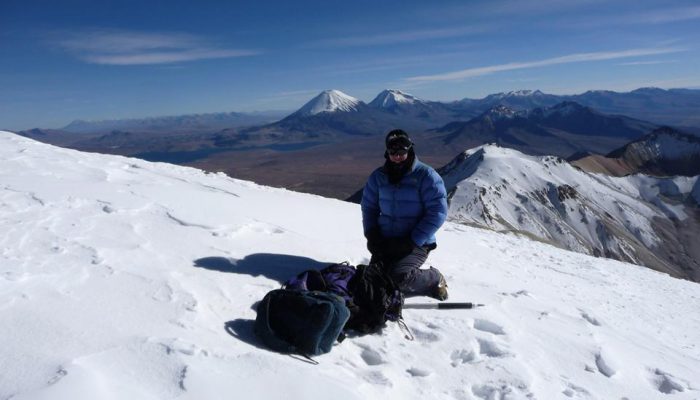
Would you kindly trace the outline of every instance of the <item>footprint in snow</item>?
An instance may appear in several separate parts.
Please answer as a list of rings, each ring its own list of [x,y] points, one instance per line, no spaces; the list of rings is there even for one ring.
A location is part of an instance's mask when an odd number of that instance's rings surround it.
[[[616,374],[617,370],[613,367],[608,358],[601,353],[597,353],[595,357],[595,363],[597,368],[600,373],[609,378]]]
[[[151,297],[155,300],[161,302],[169,302],[173,300],[174,292],[172,288],[169,284],[165,283],[156,290]]]
[[[584,388],[568,382],[567,387],[562,393],[566,396],[570,398],[575,398],[579,397],[584,398],[589,398],[590,393]]]
[[[515,388],[507,384],[502,384],[500,385],[478,385],[472,386],[472,392],[477,398],[485,400],[521,398],[531,398],[534,396],[527,390],[527,386],[523,385],[519,388]],[[524,394],[520,389],[524,389]]]
[[[440,326],[432,322],[429,322],[424,325],[427,327],[427,328],[435,330],[439,330],[440,328]]]
[[[597,319],[586,312],[585,311],[581,311],[581,317],[586,321],[591,324],[595,326],[601,326],[601,324],[598,319]]]
[[[440,336],[434,332],[428,331],[423,330],[418,328],[414,328],[412,332],[416,340],[420,342],[432,343],[436,342],[440,340]]]
[[[501,292],[500,294],[504,296],[510,296],[516,298],[523,296],[528,297],[534,297],[526,290],[521,290],[519,291],[510,293],[506,292]]]
[[[462,350],[454,350],[450,356],[451,360],[451,365],[455,368],[462,364],[473,363],[476,359],[476,355],[474,350],[461,349]]]
[[[503,349],[497,344],[493,341],[481,339],[477,339],[479,346],[479,350],[480,354],[488,357],[497,358],[505,357],[510,355],[510,353]]]
[[[68,374],[67,370],[63,367],[59,366],[56,371],[54,375],[50,377],[47,383],[49,386],[54,385],[57,383],[62,379]]]
[[[652,379],[652,384],[657,387],[658,391],[665,394],[672,394],[685,391],[684,385],[676,378],[670,374],[661,370],[657,369],[654,372],[655,375]]]
[[[474,321],[473,328],[485,332],[491,333],[495,335],[505,335],[505,332],[501,326],[497,324],[487,320],[481,319],[477,319]]]
[[[406,371],[413,377],[426,377],[432,374],[432,372],[428,370],[420,368],[414,367],[411,368]]]
[[[385,376],[381,371],[370,371],[362,375],[363,379],[371,384],[392,387],[393,385],[390,379]]]
[[[370,366],[374,366],[384,364],[385,360],[383,359],[381,354],[377,351],[367,346],[359,346],[362,348],[361,357],[366,364]]]

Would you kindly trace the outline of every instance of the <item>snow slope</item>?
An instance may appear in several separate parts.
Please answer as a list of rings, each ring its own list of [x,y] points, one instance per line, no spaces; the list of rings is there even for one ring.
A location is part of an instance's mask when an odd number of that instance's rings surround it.
[[[699,177],[652,178],[647,176],[613,177],[582,172],[560,158],[549,156],[542,157],[528,156],[515,150],[490,145],[484,145],[461,154],[441,170],[447,188],[451,195],[449,216],[452,220],[496,230],[525,232],[573,251],[625,260],[683,276],[674,263],[650,251],[665,245],[654,223],[660,221],[683,220],[688,217],[684,205]]]
[[[358,205],[258,185],[188,168],[57,148],[0,131],[0,301],[0,399],[272,399],[276,398],[395,399],[694,399],[700,397],[700,315],[700,285],[624,263],[585,256],[520,238],[449,223],[438,234],[439,246],[428,261],[443,270],[450,284],[451,300],[487,303],[483,309],[455,311],[405,310],[404,315],[417,340],[408,342],[394,323],[380,334],[348,338],[330,353],[316,358],[317,366],[261,348],[252,333],[255,303],[283,280],[305,269],[345,260],[355,263],[367,262]],[[417,298],[408,302],[431,301]]]

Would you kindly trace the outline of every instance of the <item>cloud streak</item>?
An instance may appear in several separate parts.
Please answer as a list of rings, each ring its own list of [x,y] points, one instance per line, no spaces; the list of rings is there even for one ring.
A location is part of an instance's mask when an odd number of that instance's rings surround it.
[[[649,65],[667,64],[680,62],[677,60],[650,60],[648,61],[640,61],[632,62],[620,63],[616,65],[625,66]]]
[[[670,9],[660,9],[628,17],[626,22],[631,23],[644,23],[661,24],[675,22],[686,21],[700,18],[700,6]]]
[[[486,32],[486,28],[473,26],[467,27],[415,30],[371,35],[336,38],[318,41],[308,44],[312,47],[351,47],[372,46],[405,43],[444,38],[457,37]]]
[[[53,41],[57,46],[88,63],[108,65],[142,65],[163,64],[210,59],[217,59],[257,55],[262,52],[256,50],[234,49],[221,48],[210,44],[202,37],[185,33],[148,33],[144,32],[95,30],[89,32],[65,34],[59,39]]]
[[[685,51],[685,49],[679,48],[649,48],[645,49],[633,49],[614,52],[603,52],[581,53],[562,56],[537,61],[508,63],[483,67],[471,68],[446,73],[430,75],[416,76],[404,79],[409,82],[421,82],[452,81],[492,74],[500,72],[565,64],[598,61],[662,54],[675,53]]]

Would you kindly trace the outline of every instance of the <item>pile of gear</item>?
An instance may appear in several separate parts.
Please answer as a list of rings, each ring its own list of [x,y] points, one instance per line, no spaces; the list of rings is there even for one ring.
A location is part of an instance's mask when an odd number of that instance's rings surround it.
[[[402,321],[403,295],[388,275],[384,273],[380,264],[351,266],[346,262],[331,265],[321,270],[308,270],[287,281],[282,288],[269,292],[259,304],[254,333],[271,349],[284,353],[297,353],[308,357],[329,352],[336,341],[342,342],[349,330],[361,334],[372,333],[381,329],[387,321]]]

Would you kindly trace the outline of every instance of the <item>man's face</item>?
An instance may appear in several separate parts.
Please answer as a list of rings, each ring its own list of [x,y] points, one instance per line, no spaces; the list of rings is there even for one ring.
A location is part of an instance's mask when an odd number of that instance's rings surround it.
[[[402,147],[394,147],[387,150],[388,152],[390,161],[397,164],[407,160],[408,150]]]

